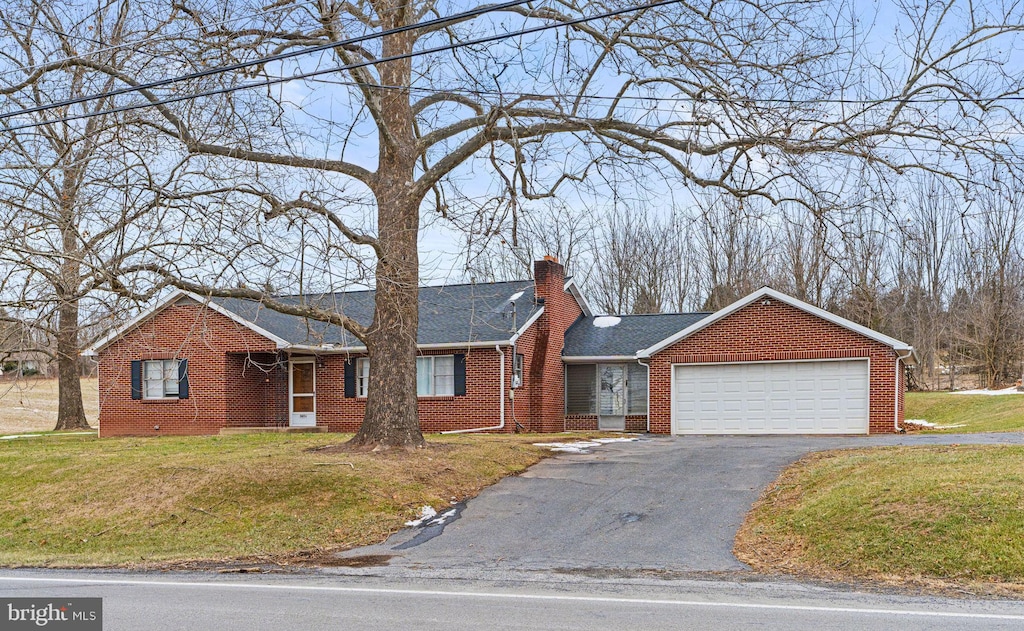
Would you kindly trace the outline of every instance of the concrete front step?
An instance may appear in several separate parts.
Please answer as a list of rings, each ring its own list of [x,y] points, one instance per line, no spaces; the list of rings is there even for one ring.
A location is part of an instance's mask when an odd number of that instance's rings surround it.
[[[306,427],[285,427],[229,427],[221,428],[219,435],[231,435],[261,433],[325,433],[329,430],[324,426]]]

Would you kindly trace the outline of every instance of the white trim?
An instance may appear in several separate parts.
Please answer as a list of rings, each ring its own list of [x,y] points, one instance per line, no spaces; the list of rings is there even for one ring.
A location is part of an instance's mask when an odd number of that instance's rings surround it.
[[[692,325],[647,348],[637,351],[638,358],[648,358],[675,343],[705,328],[760,299],[767,298],[777,300],[888,346],[898,351],[906,350],[913,351],[912,346],[819,308],[767,287],[763,287]]]
[[[901,385],[901,372],[900,367],[902,361],[915,354],[915,350],[911,349],[907,356],[903,356],[897,353],[895,364],[895,378],[894,401],[894,430],[898,433],[905,431],[900,427],[899,422],[900,410],[899,405],[900,395],[902,390]]]
[[[533,325],[541,316],[544,312],[544,307],[542,306],[514,333],[508,342],[509,345],[514,345],[523,334],[525,334],[529,327]]]
[[[562,356],[563,363],[568,364],[606,363],[631,363],[638,360],[635,355],[630,355],[626,356]]]
[[[699,434],[677,434],[676,429],[677,424],[675,403],[676,385],[675,371],[678,366],[709,366],[759,364],[777,364],[850,361],[864,361],[867,365],[867,375],[868,397],[867,408],[866,429],[863,433],[843,434],[830,434],[834,435],[870,435],[871,403],[871,358],[867,357],[861,357],[783,360],[769,360],[713,362],[675,363],[670,364],[669,378],[670,382],[670,430],[669,435],[701,435]],[[777,432],[774,435],[787,435],[787,433]],[[792,432],[791,435],[798,435],[803,432]],[[755,435],[773,435],[768,433],[763,433]],[[717,435],[729,435],[727,434],[712,434]]]
[[[276,343],[278,349],[284,349],[291,346],[287,341],[256,325],[252,322],[225,308],[213,302],[211,298],[198,295],[187,291],[182,291],[184,295],[196,301],[258,334]]]
[[[145,320],[161,311],[175,302],[185,294],[181,291],[177,290],[149,310],[143,312],[121,327],[118,328],[106,336],[95,342],[89,347],[83,350],[81,354],[84,356],[96,356],[98,352],[130,330],[139,325]]]
[[[278,349],[284,349],[290,346],[288,342],[227,309],[226,309],[206,298],[188,291],[178,289],[165,299],[142,313],[89,347],[82,352],[82,356],[95,356],[106,347],[142,323],[183,298],[188,298],[230,319],[240,325],[266,338],[275,343]]]
[[[336,346],[326,345],[322,346],[300,345],[290,345],[284,350],[291,352],[311,353],[327,355],[334,354],[355,354],[368,352],[366,346]],[[497,346],[511,346],[510,340],[499,340],[498,341],[446,343],[418,344],[416,350],[453,350],[477,348],[493,348]]]
[[[594,313],[588,302],[586,300],[574,279],[571,278],[566,280],[563,286],[563,291],[568,291],[574,297],[581,309],[587,317],[592,317]]]

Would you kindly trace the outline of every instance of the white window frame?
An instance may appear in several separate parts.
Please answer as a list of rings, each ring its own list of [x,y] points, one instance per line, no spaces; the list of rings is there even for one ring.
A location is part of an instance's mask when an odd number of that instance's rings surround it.
[[[161,359],[157,360],[142,360],[142,397],[149,400],[168,399],[178,399],[180,394],[180,359]],[[150,378],[150,368],[159,365],[161,379]],[[161,382],[159,396],[151,394],[149,385],[153,383],[155,387],[156,382]]]
[[[367,398],[370,370],[370,362],[369,358],[357,358],[355,363],[356,375],[356,396],[360,398]]]
[[[417,357],[417,397],[447,397],[455,395],[455,368],[454,355],[432,355]],[[438,392],[438,374],[437,372],[438,360],[448,359],[451,369],[450,378],[451,392]],[[425,370],[429,370],[429,392],[423,392],[420,390],[421,376],[420,370],[422,366],[430,366]]]

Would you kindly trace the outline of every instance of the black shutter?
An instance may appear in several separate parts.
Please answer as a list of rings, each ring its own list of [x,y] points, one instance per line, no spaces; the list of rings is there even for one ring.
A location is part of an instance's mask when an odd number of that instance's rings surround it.
[[[466,396],[466,358],[465,354],[454,354],[454,392],[455,396]]]
[[[344,364],[344,398],[356,398],[356,363],[355,359],[347,359]]]
[[[178,366],[178,399],[185,399],[189,398],[188,359],[180,359]]]
[[[138,360],[133,360],[131,363],[131,399],[136,400],[142,399],[142,362]]]

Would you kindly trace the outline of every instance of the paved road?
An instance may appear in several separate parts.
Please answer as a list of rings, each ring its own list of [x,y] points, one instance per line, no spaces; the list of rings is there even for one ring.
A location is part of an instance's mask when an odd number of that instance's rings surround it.
[[[854,437],[731,436],[721,437],[645,437],[638,442],[605,444],[589,454],[564,454],[539,463],[521,476],[505,479],[469,502],[456,520],[429,530],[405,529],[381,545],[349,551],[342,556],[393,555],[388,564],[394,569],[478,569],[555,570],[590,574],[602,570],[653,570],[673,572],[723,572],[749,569],[732,555],[733,538],[751,504],[783,468],[809,452],[836,448],[893,445],[972,443],[1024,443],[1024,434],[927,435]]]
[[[1024,602],[968,601],[846,593],[773,582],[744,584],[716,581],[560,581],[556,578],[498,583],[441,581],[396,582],[366,577],[284,576],[223,577],[204,574],[179,574],[157,577],[115,573],[0,571],[0,597],[103,597],[104,631],[165,631],[190,629],[299,631],[309,629],[350,629],[392,631],[397,629],[494,630],[620,630],[772,628],[777,630],[820,631],[831,629],[967,630],[1024,629]]]

